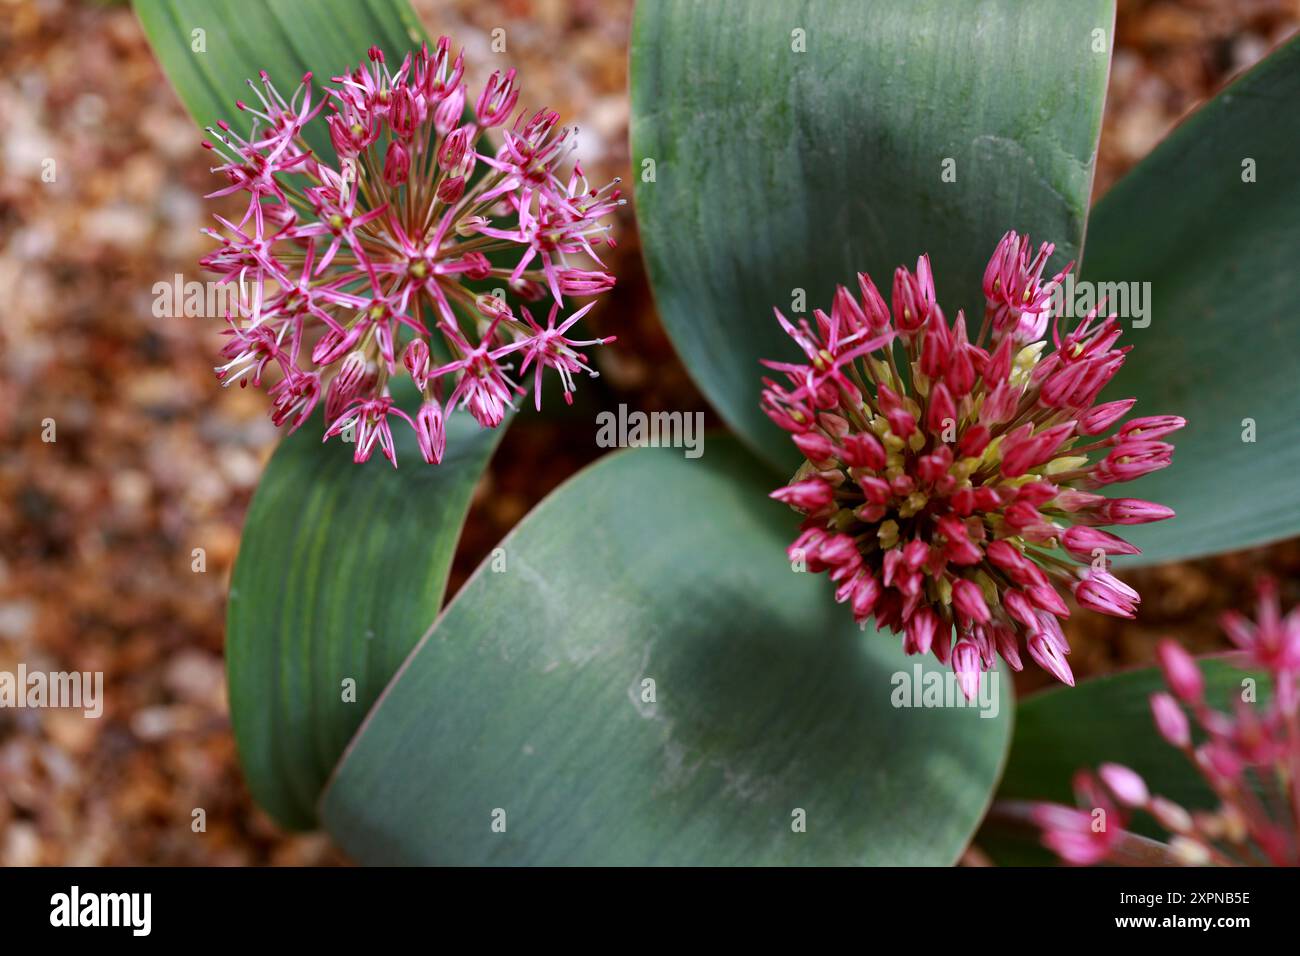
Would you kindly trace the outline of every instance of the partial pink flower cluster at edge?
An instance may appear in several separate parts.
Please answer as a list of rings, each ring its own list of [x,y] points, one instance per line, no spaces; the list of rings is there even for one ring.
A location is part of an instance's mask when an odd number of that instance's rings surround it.
[[[568,333],[593,302],[559,319],[566,299],[588,299],[610,290],[616,280],[601,267],[596,248],[613,243],[601,218],[622,203],[616,183],[593,190],[576,162],[566,175],[560,167],[573,147],[573,129],[559,127],[555,111],[515,112],[519,94],[514,71],[492,74],[467,120],[463,59],[444,36],[390,70],[380,49],[371,48],[368,61],[317,96],[309,73],[287,101],[264,73],[252,87],[258,104],[236,104],[254,119],[246,138],[222,121],[205,145],[222,159],[215,169],[229,183],[208,198],[245,192],[249,203],[238,223],[216,216],[223,231],[204,230],[222,244],[201,263],[240,289],[218,373],[223,382],[260,385],[269,366],[281,373],[270,389],[274,423],[299,428],[324,396],[326,438],[348,431],[355,441],[355,461],[366,461],[377,447],[396,466],[390,416],[401,418],[415,430],[424,460],[438,464],[445,453],[445,415],[464,406],[483,427],[497,427],[524,387],[514,377],[533,371],[534,402],[540,407],[543,370],[556,369],[569,402],[576,373],[596,374],[579,348],[613,340],[576,341]],[[388,386],[393,375],[405,372],[423,395],[423,403],[413,418],[395,406]],[[311,151],[302,134],[314,121],[325,125],[339,161],[332,165]],[[544,326],[523,306],[516,315],[497,288],[529,301],[550,303]],[[500,127],[496,152],[478,152],[493,127]]]
[[[1034,254],[1028,238],[1009,231],[1000,242],[984,274],[985,311],[978,333],[970,334],[963,312],[950,323],[937,302],[928,257],[919,259],[915,274],[901,267],[894,275],[891,310],[868,275],[858,274],[858,295],[839,286],[829,315],[816,309],[812,323],[776,318],[802,351],[804,362],[766,361],[787,380],[764,379],[763,409],[791,437],[805,459],[789,483],[772,494],[806,517],[789,557],[814,572],[827,571],[857,622],[902,634],[907,653],[931,654],[954,669],[968,698],[999,656],[1019,671],[1023,652],[1060,680],[1073,684],[1061,622],[1070,612],[1061,594],[1072,594],[1083,608],[1132,618],[1140,595],[1109,572],[1108,556],[1138,553],[1136,548],[1098,526],[1145,523],[1172,517],[1171,509],[1138,499],[1105,497],[1099,490],[1168,466],[1174,448],[1161,439],[1186,423],[1172,416],[1123,420],[1134,399],[1096,403],[1099,393],[1121,367],[1128,349],[1114,347],[1121,331],[1114,316],[1102,319],[1095,310],[1066,334],[1053,317],[1052,291],[1070,268],[1045,281],[1042,273],[1054,246],[1045,244]],[[1050,325],[1054,351],[1044,339]]]
[[[1144,865],[1176,863],[1184,865],[1300,865],[1300,708],[1296,691],[1300,670],[1300,608],[1282,617],[1273,583],[1264,582],[1255,622],[1233,613],[1223,616],[1223,628],[1242,652],[1236,656],[1244,668],[1270,674],[1272,694],[1265,704],[1263,693],[1240,696],[1231,714],[1212,709],[1206,702],[1203,676],[1195,661],[1176,643],[1166,640],[1159,645],[1160,663],[1168,689],[1149,698],[1156,728],[1165,741],[1183,752],[1220,802],[1216,811],[1190,811],[1169,799],[1151,793],[1141,775],[1119,764],[1103,764],[1094,775],[1084,770],[1075,775],[1074,787],[1081,809],[1054,804],[1034,804],[1029,817],[1044,830],[1043,842],[1066,862],[1078,865],[1101,863]],[[1134,812],[1143,811],[1170,835],[1166,842],[1148,840],[1127,830]],[[1199,727],[1194,739],[1189,713]]]

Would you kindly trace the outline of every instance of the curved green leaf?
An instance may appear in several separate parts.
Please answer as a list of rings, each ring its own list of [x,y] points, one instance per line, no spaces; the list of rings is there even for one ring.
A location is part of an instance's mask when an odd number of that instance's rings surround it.
[[[283,442],[269,463],[249,509],[230,591],[227,630],[227,656],[232,718],[242,766],[254,797],[281,824],[295,828],[314,825],[317,794],[373,701],[439,612],[455,547],[474,487],[505,427],[484,431],[465,413],[448,419],[447,455],[438,467],[424,464],[410,427],[393,428],[400,468],[395,470],[379,456],[362,466],[352,463],[352,446],[333,439],[323,445],[320,414]],[[344,680],[355,681],[355,694],[346,696]]]
[[[1159,669],[1147,668],[1091,679],[1074,688],[1056,688],[1026,697],[1018,703],[1014,735],[1005,773],[997,793],[998,799],[1043,800],[1074,805],[1071,782],[1076,771],[1115,761],[1140,772],[1152,790],[1189,808],[1209,808],[1218,804],[1208,786],[1181,752],[1162,740],[1155,727],[1149,703],[1150,694],[1166,689]],[[1241,691],[1241,681],[1247,674],[1222,659],[1204,658],[1199,661],[1205,680],[1207,700],[1218,709],[1225,709]],[[1050,854],[1028,852],[995,821],[982,831],[978,843],[1004,862],[1051,862]],[[1159,836],[1141,816],[1135,822],[1137,831]],[[1255,674],[1260,695],[1267,695],[1268,677]]]
[[[1300,311],[1300,276],[1294,260],[1300,244],[1300,182],[1294,162],[1300,148],[1300,41],[1292,40],[1182,124],[1097,205],[1088,239],[1087,278],[1097,281],[1150,283],[1149,327],[1134,327],[1124,336],[1135,349],[1107,395],[1138,396],[1137,414],[1179,414],[1190,422],[1173,440],[1177,449],[1172,466],[1124,489],[1175,508],[1177,519],[1131,530],[1146,562],[1181,559],[1242,548],[1300,533]],[[1244,181],[1248,160],[1253,162],[1255,182]],[[1254,423],[1255,441],[1244,441],[1250,419]]]
[[[999,712],[986,720],[969,708],[903,709],[891,706],[892,675],[922,666],[903,656],[895,639],[857,631],[820,576],[793,573],[782,551],[796,528],[790,512],[764,498],[772,481],[738,445],[718,437],[695,462],[672,450],[637,449],[605,458],[552,494],[502,542],[505,563],[480,567],[402,668],[355,738],[322,799],[322,819],[342,847],[366,863],[659,864],[885,863],[950,864],[960,854],[992,791],[1009,735],[1010,684],[1003,680]],[[493,831],[494,812],[504,811],[505,832]],[[806,812],[806,832],[793,832],[799,809]]]
[[[425,40],[425,34],[407,0],[204,0],[134,0],[134,6],[151,46],[176,92],[201,129],[224,119],[233,122],[238,114],[234,101],[253,97],[245,82],[264,69],[286,97],[306,72],[313,71],[317,85],[362,63],[370,46],[379,46],[394,63]],[[313,123],[303,133],[319,156],[334,156],[324,123]]]
[[[1083,0],[1065,4],[996,0],[963,4],[959,13],[945,0],[810,0],[800,4],[714,0],[663,0],[637,6],[631,49],[632,136],[638,214],[646,260],[664,323],[696,381],[737,433],[774,464],[794,468],[793,447],[759,411],[759,360],[795,354],[772,317],[774,305],[790,314],[796,290],[806,290],[806,308],[828,307],[836,283],[853,283],[856,271],[867,270],[887,290],[894,268],[929,252],[944,308],[982,312],[981,275],[999,237],[1011,227],[1057,243],[1059,264],[1078,255],[1083,235],[1109,61],[1113,1]]]

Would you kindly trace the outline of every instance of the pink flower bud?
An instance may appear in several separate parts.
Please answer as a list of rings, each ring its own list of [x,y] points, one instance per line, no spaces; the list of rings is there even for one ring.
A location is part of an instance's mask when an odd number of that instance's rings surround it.
[[[846,334],[853,334],[868,329],[866,316],[856,300],[845,286],[839,285],[836,289],[832,307],[832,318]]]
[[[1096,406],[1080,415],[1078,419],[1078,429],[1080,434],[1087,435],[1099,434],[1109,429],[1126,414],[1136,403],[1136,399],[1125,399]]]
[[[459,176],[444,179],[438,186],[436,190],[436,195],[439,201],[446,205],[451,206],[458,202],[465,192],[466,184],[465,178]]]
[[[831,566],[840,567],[851,565],[855,567],[861,564],[861,558],[853,538],[845,534],[835,534],[827,537],[822,541],[818,553],[819,560]]]
[[[936,436],[942,441],[945,431],[951,429],[951,438],[956,439],[956,406],[947,388],[942,382],[933,387],[926,415],[926,427],[930,434]]]
[[[964,457],[978,457],[984,452],[991,440],[991,434],[988,428],[983,425],[975,425],[964,432],[959,443],[960,454]]]
[[[924,607],[917,610],[908,621],[906,626],[904,648],[905,652],[909,654],[925,654],[929,652],[940,623],[938,615],[929,607]]]
[[[849,423],[842,416],[823,411],[817,417],[818,423],[828,434],[832,440],[838,441],[848,435],[850,431]]]
[[[1071,526],[1060,538],[1065,549],[1080,561],[1092,561],[1096,551],[1100,550],[1104,556],[1117,555],[1130,555],[1139,554],[1140,550],[1117,536],[1094,528],[1083,526]]]
[[[454,89],[437,107],[434,114],[434,121],[435,131],[441,136],[445,136],[460,124],[464,115],[466,96],[465,84],[460,83]]]
[[[1173,746],[1184,748],[1190,745],[1190,726],[1187,716],[1172,695],[1164,692],[1159,692],[1151,695],[1150,702],[1155,724],[1160,735]]]
[[[1124,439],[1136,439],[1153,440],[1181,429],[1186,425],[1185,419],[1177,416],[1166,415],[1139,418],[1131,420],[1123,425],[1119,431],[1119,438]]]
[[[905,335],[911,335],[918,331],[929,317],[930,311],[934,304],[934,292],[932,284],[927,288],[919,275],[915,276],[904,268],[900,267],[895,271],[892,299],[894,323],[898,330]],[[928,259],[923,257],[922,261],[926,262],[925,275],[929,279]],[[918,262],[918,274],[921,270],[921,262]]]
[[[1162,505],[1133,498],[1121,498],[1117,499],[1104,499],[1097,507],[1095,512],[1100,523],[1109,524],[1137,524],[1167,519],[1175,516],[1174,510]]]
[[[403,362],[417,387],[423,389],[427,383],[431,359],[429,347],[423,339],[417,338],[410,342],[404,352]]]
[[[1114,763],[1104,763],[1098,769],[1098,776],[1119,802],[1127,806],[1136,808],[1144,806],[1149,798],[1149,792],[1141,776],[1126,766]]]
[[[959,579],[953,583],[952,595],[954,607],[961,613],[972,620],[982,623],[988,622],[991,617],[990,612],[978,585],[968,579]]]
[[[1103,496],[1070,488],[1065,488],[1060,491],[1055,500],[1055,505],[1066,512],[1072,513],[1100,507],[1106,500]],[[1113,523],[1103,521],[1099,523]]]
[[[1122,442],[1098,465],[1095,474],[1097,479],[1103,483],[1132,480],[1168,466],[1172,459],[1173,446],[1160,441],[1131,440]]]
[[[1007,590],[1002,597],[1003,605],[1014,620],[1022,624],[1029,630],[1036,630],[1039,626],[1033,605],[1024,594],[1016,590]]]
[[[879,332],[888,327],[890,319],[889,309],[869,275],[865,273],[858,273],[858,278],[861,297],[862,309],[869,325],[874,331]]]
[[[853,592],[850,598],[850,604],[855,620],[864,620],[870,615],[882,592],[879,581],[869,573],[863,572],[856,578]]]
[[[397,87],[392,92],[392,100],[388,113],[388,124],[394,135],[403,142],[409,145],[424,116],[424,103],[415,97],[407,87]]]
[[[1027,648],[1030,656],[1042,668],[1067,685],[1073,687],[1075,682],[1071,669],[1056,644],[1041,631],[1030,635],[1027,640]]]
[[[1020,572],[1029,562],[1018,549],[1005,540],[998,539],[989,543],[986,548],[986,553],[990,561],[997,567],[1012,574],[1013,580],[1019,581],[1021,576]]]
[[[990,427],[1009,421],[1016,410],[1023,389],[1013,386],[1009,380],[1000,382],[986,397],[980,412],[980,422]]]
[[[922,486],[931,485],[937,485],[946,475],[953,462],[953,455],[948,445],[940,445],[935,452],[920,457],[917,461],[917,475]]]
[[[1189,812],[1178,804],[1166,798],[1160,796],[1156,796],[1151,799],[1148,809],[1159,824],[1167,830],[1176,833],[1189,833],[1193,828],[1194,822]]]
[[[1063,442],[1070,436],[1074,429],[1074,423],[1064,423],[1052,427],[1030,437],[1024,437],[1016,441],[1009,441],[1003,448],[1003,459],[1001,470],[1006,477],[1017,477],[1024,474],[1029,470],[1049,461]]]
[[[821,433],[815,432],[807,432],[793,436],[796,445],[809,461],[816,462],[825,462],[835,457],[835,449],[833,443]]]
[[[1016,673],[1023,670],[1016,633],[1010,628],[1000,624],[995,623],[991,627],[997,652]]]
[[[440,168],[446,171],[453,171],[458,174],[462,173],[461,167],[471,146],[470,137],[470,128],[463,126],[454,130],[446,136],[438,150],[437,159]]]
[[[1199,749],[1196,756],[1199,763],[1207,769],[1212,777],[1235,783],[1245,769],[1245,761],[1227,745],[1212,741]]]
[[[490,276],[492,266],[490,260],[482,252],[470,252],[461,257],[460,263],[465,277],[473,281],[481,281],[486,279]]]
[[[1024,587],[1024,592],[1035,606],[1048,614],[1063,618],[1068,618],[1069,610],[1055,588],[1048,583],[1042,582],[1035,582]]]
[[[940,378],[948,367],[953,348],[951,331],[941,311],[936,308],[927,321],[924,345],[920,363],[922,373],[933,380]]]
[[[829,483],[819,478],[813,478],[797,482],[772,492],[770,497],[788,504],[798,510],[809,513],[817,512],[831,504],[834,499],[834,490]]]
[[[597,270],[575,269],[562,269],[560,273],[560,294],[576,296],[582,298],[607,292],[614,287],[615,279],[610,273]]]
[[[383,169],[383,177],[386,184],[391,188],[395,188],[406,182],[409,176],[410,164],[410,158],[409,153],[399,141],[392,141],[388,148]]]
[[[1134,618],[1140,598],[1136,591],[1106,571],[1088,568],[1078,570],[1080,581],[1073,586],[1073,594],[1080,605],[1095,611],[1117,617]]]
[[[984,371],[985,381],[995,386],[1006,383],[1010,373],[1014,356],[1013,351],[1014,339],[1007,337],[1002,339],[994,350]]]
[[[868,468],[872,471],[881,471],[885,466],[885,451],[878,438],[869,432],[858,432],[844,436],[844,462],[851,468]]]
[[[897,436],[905,440],[911,436],[916,430],[916,420],[911,414],[900,407],[886,413],[886,418],[890,426],[891,431]]]
[[[426,463],[437,464],[441,462],[445,449],[445,427],[442,407],[436,400],[429,400],[424,403],[417,413],[415,421],[415,430],[420,451]]]
[[[475,303],[478,310],[482,315],[491,320],[512,318],[513,314],[509,305],[502,296],[487,293],[483,293],[476,298]]]
[[[983,557],[979,547],[972,542],[964,522],[952,515],[948,515],[936,521],[936,529],[942,538],[943,553],[947,560],[962,566],[977,565]]]
[[[888,482],[881,478],[873,476],[863,476],[858,478],[857,482],[868,502],[878,505],[883,505],[888,502],[892,494],[892,490]]]
[[[1015,492],[1016,500],[1025,502],[1037,508],[1055,499],[1059,493],[1056,486],[1046,481],[1032,481],[1020,486]]]
[[[974,700],[979,688],[981,671],[979,653],[975,644],[967,639],[957,643],[952,652],[952,668],[957,676],[957,682],[966,700]]]
[[[1176,697],[1185,703],[1191,704],[1201,702],[1204,689],[1203,677],[1194,659],[1182,647],[1172,640],[1166,639],[1159,642],[1157,649],[1158,659],[1167,684]]]

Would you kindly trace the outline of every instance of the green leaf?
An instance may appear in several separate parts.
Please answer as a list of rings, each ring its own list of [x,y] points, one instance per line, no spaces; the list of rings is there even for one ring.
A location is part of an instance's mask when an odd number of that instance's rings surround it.
[[[134,6],[150,44],[176,92],[201,129],[225,119],[243,133],[235,100],[257,102],[245,83],[265,69],[284,96],[288,96],[308,70],[314,73],[315,96],[322,95],[318,86],[364,62],[370,45],[379,46],[393,64],[422,43],[426,36],[407,0],[234,0],[135,0]],[[320,156],[334,156],[324,122],[316,122],[303,132],[312,147]],[[200,37],[204,50],[196,52]]]
[[[1178,414],[1188,419],[1188,429],[1175,435],[1174,465],[1124,489],[1129,493],[1166,504],[1179,512],[1176,519],[1132,530],[1146,562],[1182,559],[1246,547],[1300,534],[1300,419],[1295,376],[1300,366],[1300,277],[1294,259],[1300,244],[1300,178],[1295,175],[1295,157],[1300,151],[1300,41],[1291,41],[1184,122],[1097,205],[1088,239],[1087,278],[1095,281],[1150,282],[1150,327],[1127,330],[1124,339],[1135,348],[1107,397],[1137,396],[1137,414]],[[1256,442],[1242,441],[1247,418],[1255,422]],[[1245,160],[1254,161],[1256,182],[1243,182]]]
[[[317,796],[342,751],[374,700],[439,612],[456,544],[474,487],[505,427],[483,431],[467,414],[457,413],[448,420],[446,457],[438,467],[423,463],[412,429],[399,422],[392,427],[400,466],[396,471],[377,453],[367,464],[353,464],[351,446],[334,438],[322,445],[323,421],[319,414],[283,442],[270,461],[250,507],[231,586],[227,627],[227,656],[232,718],[241,761],[251,791],[263,807],[285,827],[313,826]],[[355,680],[355,702],[345,701],[344,680]]]
[[[1026,697],[1018,703],[1014,735],[1005,773],[998,789],[998,799],[1046,800],[1074,806],[1071,784],[1075,772],[1109,762],[1124,764],[1140,773],[1153,791],[1192,809],[1207,809],[1218,805],[1210,790],[1183,753],[1165,742],[1156,731],[1149,703],[1150,694],[1166,689],[1159,669],[1147,668],[1091,679],[1074,688],[1057,688]],[[1207,702],[1224,710],[1242,692],[1242,678],[1253,675],[1262,698],[1267,695],[1268,678],[1261,674],[1249,674],[1221,659],[1203,658],[1199,661],[1205,680]],[[1003,862],[1052,862],[1049,855],[1022,857],[1023,847],[1001,827],[991,822],[976,842]],[[1151,836],[1160,835],[1139,816],[1136,830]]]
[[[505,564],[481,567],[407,661],[352,742],[321,802],[324,824],[350,854],[365,863],[526,864],[952,864],[965,845],[997,778],[1009,734],[1010,682],[1003,680],[999,712],[986,720],[973,708],[901,709],[891,705],[891,676],[920,665],[902,655],[897,639],[858,631],[819,575],[793,573],[783,551],[797,529],[792,513],[765,498],[772,479],[733,441],[717,436],[697,461],[668,449],[637,449],[604,458],[547,498],[502,543]],[[505,811],[506,832],[492,831],[495,810]],[[799,808],[806,812],[806,833],[793,832]]]
[[[1000,236],[1010,227],[1058,243],[1057,263],[1077,256],[1084,231],[1106,81],[1114,10],[1112,0],[1080,0],[1064,5],[1004,0],[963,5],[958,15],[949,0],[812,0],[797,4],[715,0],[663,0],[637,5],[631,48],[632,136],[638,215],[647,262],[662,318],[686,365],[724,419],[769,461],[791,470],[798,461],[791,445],[759,411],[760,359],[796,355],[773,318],[774,305],[790,315],[796,288],[807,291],[806,310],[829,306],[836,282],[855,287],[855,272],[868,271],[887,292],[895,268],[930,253],[941,301],[952,316],[959,306],[982,318],[981,274]],[[956,182],[942,179],[948,159]]]

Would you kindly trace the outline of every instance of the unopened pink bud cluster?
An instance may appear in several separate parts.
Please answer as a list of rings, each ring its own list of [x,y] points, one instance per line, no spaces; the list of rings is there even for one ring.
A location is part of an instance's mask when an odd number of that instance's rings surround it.
[[[1145,523],[1173,516],[1170,508],[1137,499],[1105,497],[1098,490],[1168,466],[1173,448],[1161,439],[1186,424],[1171,416],[1121,421],[1135,403],[1132,399],[1097,404],[1098,395],[1124,362],[1117,319],[1092,313],[1065,335],[1052,315],[1052,291],[1070,267],[1045,282],[1042,271],[1054,247],[1045,243],[1034,255],[1028,238],[1009,231],[1001,240],[984,274],[985,311],[979,333],[970,336],[963,312],[950,324],[936,300],[928,256],[894,274],[891,309],[867,274],[858,274],[858,295],[839,286],[829,314],[816,309],[812,323],[776,317],[804,354],[805,362],[766,361],[788,381],[764,380],[763,409],[792,438],[805,460],[788,484],[772,494],[806,516],[789,556],[813,572],[827,571],[858,622],[902,634],[907,653],[931,653],[954,669],[968,698],[999,655],[1015,670],[1022,669],[1022,651],[1063,682],[1074,683],[1060,620],[1070,613],[1062,594],[1072,594],[1080,605],[1111,615],[1133,617],[1139,594],[1109,572],[1108,555],[1136,554],[1138,549],[1097,526]],[[1050,324],[1055,351],[1048,351],[1045,336]]]
[[[216,216],[224,231],[206,230],[222,244],[201,263],[241,290],[218,373],[223,382],[260,385],[269,366],[280,371],[270,390],[275,424],[303,425],[323,395],[327,438],[349,431],[355,440],[355,461],[366,461],[377,447],[397,465],[389,418],[395,414],[414,428],[425,461],[440,463],[445,449],[445,415],[464,406],[483,427],[497,427],[523,388],[512,376],[534,371],[534,401],[540,408],[542,371],[555,368],[569,402],[577,373],[596,374],[579,348],[613,340],[571,340],[567,332],[593,303],[556,322],[565,298],[591,298],[611,289],[615,280],[600,264],[596,247],[613,244],[601,219],[622,203],[616,183],[593,190],[577,163],[564,175],[560,165],[572,148],[572,129],[559,127],[557,112],[515,110],[519,96],[514,70],[492,74],[467,120],[463,54],[452,57],[450,39],[441,37],[431,52],[427,44],[391,72],[379,48],[370,49],[369,62],[341,77],[316,100],[309,73],[287,101],[264,73],[252,87],[259,104],[236,104],[254,120],[246,138],[220,122],[205,146],[221,156],[215,171],[228,181],[210,197],[246,192],[249,203],[238,223]],[[423,395],[422,405],[413,418],[394,405],[389,380],[404,371]],[[323,119],[339,161],[331,163],[310,151],[302,132],[329,107]],[[473,291],[472,283],[483,289],[508,288],[523,301],[551,300],[545,327],[523,306],[516,315],[503,296]],[[486,130],[501,126],[499,150],[479,152]]]
[[[1156,728],[1165,741],[1183,752],[1220,802],[1217,811],[1190,811],[1168,798],[1152,794],[1142,776],[1119,764],[1103,764],[1094,775],[1084,770],[1075,775],[1074,788],[1082,810],[1055,804],[1036,804],[1030,818],[1044,830],[1043,842],[1066,862],[1078,865],[1101,863],[1143,865],[1176,863],[1186,865],[1300,865],[1300,703],[1296,685],[1300,675],[1300,608],[1282,618],[1275,586],[1269,580],[1263,584],[1255,622],[1233,612],[1223,616],[1223,629],[1240,650],[1239,661],[1246,669],[1261,670],[1271,676],[1272,696],[1265,702],[1263,692],[1238,699],[1232,714],[1210,708],[1206,700],[1204,678],[1194,659],[1174,641],[1164,640],[1159,647],[1160,665],[1169,691],[1153,694],[1150,700]],[[1169,835],[1167,842],[1143,840],[1127,830],[1135,811],[1144,811]],[[1098,827],[1096,809],[1105,810],[1105,826]]]

